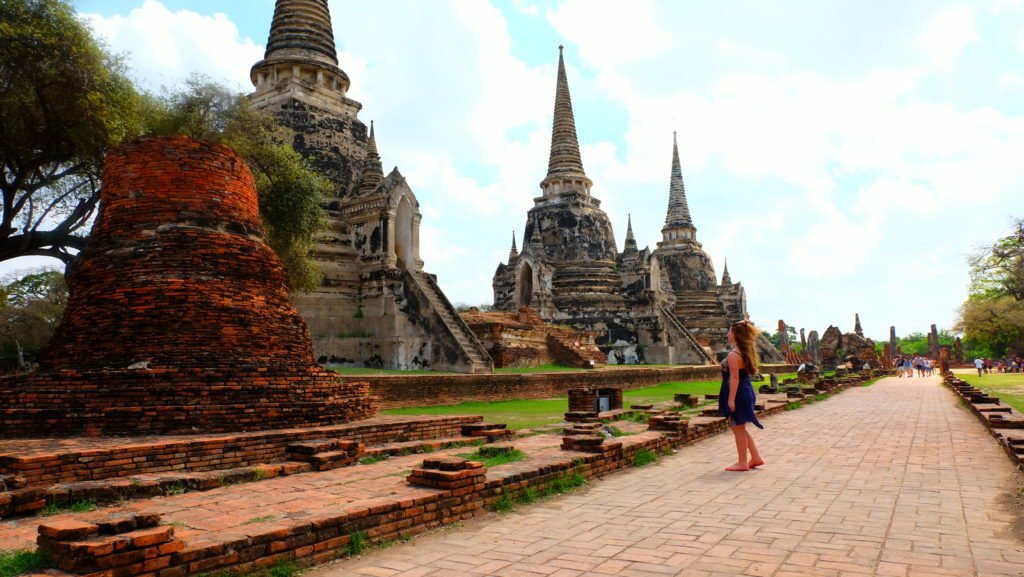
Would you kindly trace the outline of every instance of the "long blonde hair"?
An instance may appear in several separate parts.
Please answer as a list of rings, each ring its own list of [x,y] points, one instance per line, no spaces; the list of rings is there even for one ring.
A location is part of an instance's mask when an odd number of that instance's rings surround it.
[[[746,320],[734,323],[731,327],[736,345],[736,347],[743,361],[748,374],[754,375],[759,373],[760,360],[755,343],[761,332],[751,321]]]

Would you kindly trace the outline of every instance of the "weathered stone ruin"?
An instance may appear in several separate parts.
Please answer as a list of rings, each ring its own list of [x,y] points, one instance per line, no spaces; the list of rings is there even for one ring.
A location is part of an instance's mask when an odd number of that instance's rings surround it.
[[[655,363],[703,364],[716,362],[716,354],[727,350],[726,336],[730,323],[747,318],[744,287],[731,281],[727,270],[720,286],[710,260],[697,241],[687,206],[677,148],[674,144],[669,204],[663,238],[656,251],[638,248],[629,222],[624,250],[619,253],[610,221],[591,192],[592,183],[583,169],[563,56],[560,49],[548,173],[540,184],[542,195],[534,199],[535,206],[528,211],[522,253],[512,249],[508,262],[499,264],[493,279],[495,309],[513,312],[527,305],[546,321],[597,333],[597,345],[607,354],[610,364]],[[761,350],[768,362],[782,362],[778,352],[764,339]]]
[[[144,138],[124,146],[107,155],[99,213],[87,246],[67,274],[69,297],[62,324],[42,355],[38,373],[0,380],[0,436],[180,433],[236,431],[333,424],[372,416],[377,410],[365,383],[341,383],[336,374],[315,364],[307,325],[290,304],[283,265],[265,241],[253,178],[242,159],[226,147],[181,138]]]
[[[863,330],[843,334],[839,328],[830,325],[823,334],[820,341],[820,351],[821,363],[827,367],[836,367],[848,361],[853,363],[855,368],[860,368],[865,362],[876,368],[882,366],[875,348],[875,342],[863,336]],[[859,315],[856,316],[855,327],[860,328]],[[817,335],[813,331],[812,335]]]
[[[607,356],[595,345],[595,333],[575,330],[546,323],[531,308],[523,307],[517,313],[501,312],[482,312],[475,310],[461,314],[463,319],[485,347],[497,368],[512,367],[526,367],[555,364],[573,367],[590,368],[607,365]]]
[[[398,168],[384,172],[372,125],[368,128],[357,116],[363,105],[347,97],[351,79],[339,67],[327,0],[277,0],[265,57],[251,68],[251,78],[255,88],[249,102],[254,109],[271,113],[292,133],[292,146],[336,186],[336,196],[325,201],[329,224],[316,240],[313,256],[325,275],[320,287],[309,294],[294,295],[295,303],[311,328],[315,354],[320,362],[371,367],[434,369],[467,372],[491,372],[491,360],[439,287],[434,276],[424,271],[419,252],[419,227],[422,216],[416,197]]]
[[[816,330],[812,330],[808,335],[808,339],[807,350],[809,358],[808,360],[818,366],[821,366],[823,360],[822,358],[821,345],[818,333]]]

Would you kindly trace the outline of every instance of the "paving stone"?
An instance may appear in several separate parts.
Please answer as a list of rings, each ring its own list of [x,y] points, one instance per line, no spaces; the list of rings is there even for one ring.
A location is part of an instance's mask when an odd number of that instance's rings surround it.
[[[973,415],[957,406],[956,397],[935,379],[885,379],[870,387],[851,389],[827,401],[765,419],[766,430],[753,432],[768,463],[759,470],[740,474],[721,471],[733,457],[732,438],[724,434],[687,447],[651,466],[613,475],[578,492],[500,516],[472,520],[459,529],[423,535],[408,543],[313,570],[307,577],[332,577],[394,567],[396,562],[417,566],[417,575],[452,575],[470,568],[450,560],[482,547],[481,561],[499,560],[506,564],[491,575],[555,575],[557,571],[579,571],[584,575],[771,576],[901,576],[952,575],[1021,576],[1024,544],[1011,537],[1015,512],[1005,510],[1005,498],[1016,490],[1018,480],[1010,461]],[[536,563],[549,551],[556,552],[544,566]],[[563,554],[573,548],[580,559]]]

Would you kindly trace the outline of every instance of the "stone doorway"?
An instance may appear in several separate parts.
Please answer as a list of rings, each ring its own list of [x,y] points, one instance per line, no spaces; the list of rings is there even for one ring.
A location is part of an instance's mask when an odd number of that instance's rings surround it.
[[[518,299],[520,307],[526,307],[531,306],[533,289],[533,271],[532,266],[528,263],[524,263],[519,270],[519,277],[517,283],[518,295]]]

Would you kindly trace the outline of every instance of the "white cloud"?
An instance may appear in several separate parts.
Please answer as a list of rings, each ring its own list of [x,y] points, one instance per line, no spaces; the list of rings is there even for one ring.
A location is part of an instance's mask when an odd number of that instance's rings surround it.
[[[547,17],[552,26],[571,42],[579,46],[582,59],[593,67],[614,67],[649,58],[662,53],[673,45],[673,38],[659,23],[654,4],[648,0],[632,0],[626,9],[618,0],[567,0],[554,10],[548,10]]]
[[[919,47],[934,66],[943,69],[949,69],[953,67],[961,53],[967,46],[977,41],[979,37],[975,24],[974,14],[968,6],[951,6],[942,9],[927,22],[919,34],[917,41]]]
[[[241,38],[237,27],[223,12],[207,16],[186,10],[171,11],[158,0],[145,0],[141,6],[132,10],[126,15],[103,16],[95,14],[83,15],[114,52],[128,54],[127,61],[138,79],[149,89],[154,90],[164,85],[173,87],[194,72],[206,74],[213,78],[226,80],[234,88],[245,91],[251,89],[248,73],[249,67],[262,57],[263,49],[247,38]]]

